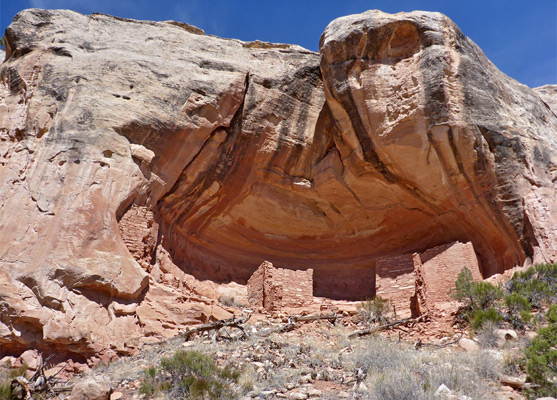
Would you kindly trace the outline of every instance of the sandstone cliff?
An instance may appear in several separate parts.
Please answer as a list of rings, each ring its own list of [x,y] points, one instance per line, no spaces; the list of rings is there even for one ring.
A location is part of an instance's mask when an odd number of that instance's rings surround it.
[[[194,279],[244,283],[264,259],[282,267],[314,269],[315,295],[337,298],[358,298],[372,294],[375,264],[378,257],[409,253],[456,241],[474,243],[484,277],[528,261],[557,261],[557,115],[535,92],[499,72],[476,46],[445,15],[417,12],[388,15],[375,10],[334,20],[322,35],[319,55],[296,46],[219,39],[184,24],[127,20],[98,14],[86,16],[70,11],[32,10],[20,12],[6,31],[7,52],[0,72],[0,353],[32,347],[57,348],[87,357],[105,352],[131,352],[138,337],[176,331],[185,324],[227,313],[211,300],[211,283],[201,284]]]

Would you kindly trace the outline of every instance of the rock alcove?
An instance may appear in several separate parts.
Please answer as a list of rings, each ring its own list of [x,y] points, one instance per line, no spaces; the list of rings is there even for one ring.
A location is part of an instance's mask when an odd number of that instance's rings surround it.
[[[0,105],[0,342],[3,351],[34,347],[63,349],[88,356],[110,351],[129,352],[133,336],[170,335],[187,325],[227,314],[200,293],[205,280],[245,283],[264,259],[281,268],[314,269],[314,295],[343,299],[358,299],[372,295],[381,258],[410,254],[455,242],[473,243],[484,278],[526,262],[557,261],[557,121],[550,88],[534,91],[502,74],[450,19],[438,13],[416,12],[389,15],[376,10],[331,21],[321,38],[319,54],[297,46],[221,39],[180,23],[135,21],[98,14],[86,16],[71,11],[34,9],[20,12],[6,31],[7,54],[1,66]],[[187,277],[172,277],[172,265],[198,278],[194,286]]]

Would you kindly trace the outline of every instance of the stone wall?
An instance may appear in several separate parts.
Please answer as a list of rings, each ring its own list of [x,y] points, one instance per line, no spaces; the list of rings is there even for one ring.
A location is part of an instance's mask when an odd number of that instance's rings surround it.
[[[269,311],[276,310],[283,308],[294,308],[304,306],[310,304],[313,300],[313,270],[294,270],[275,268],[272,263],[265,260],[249,279],[247,287],[248,291],[248,300],[251,306],[262,307]]]
[[[465,266],[471,270],[474,280],[482,280],[478,261],[472,243],[453,242],[432,248],[421,253],[407,254],[379,259],[376,264],[376,294],[381,297],[390,300],[394,306],[399,317],[405,317],[423,312],[439,303],[446,302],[451,300],[449,292],[453,287],[458,275]]]
[[[421,253],[407,254],[380,258],[375,263],[375,280],[368,275],[373,269],[362,270],[365,274],[352,277],[359,280],[358,286],[370,286],[369,292],[388,300],[392,303],[398,317],[403,318],[417,315],[435,307],[436,304],[451,301],[450,292],[458,275],[465,266],[470,269],[475,280],[482,280],[479,264],[472,243],[454,242],[431,248]],[[294,308],[310,304],[313,299],[313,270],[295,270],[275,268],[272,263],[264,261],[248,280],[248,301],[251,306],[264,308],[269,311],[284,308]],[[351,288],[345,288],[348,293]]]
[[[380,258],[376,264],[376,295],[389,300],[395,308],[397,316],[409,317],[411,299],[414,295],[415,291],[415,284],[414,265],[411,253],[402,255]]]
[[[265,273],[266,269],[273,266],[270,262],[264,261],[252,275],[249,279],[247,283],[248,303],[253,307],[264,307],[264,295]]]
[[[156,234],[157,228],[154,219],[154,212],[143,206],[138,206],[134,204],[126,212],[119,221],[119,227],[124,243],[135,260],[144,268],[150,269],[150,263],[156,243]]]
[[[482,280],[478,261],[472,243],[453,242],[448,244],[431,248],[420,254],[427,301],[430,305],[451,300],[449,292],[453,287],[458,275],[464,267],[469,268],[475,280]]]

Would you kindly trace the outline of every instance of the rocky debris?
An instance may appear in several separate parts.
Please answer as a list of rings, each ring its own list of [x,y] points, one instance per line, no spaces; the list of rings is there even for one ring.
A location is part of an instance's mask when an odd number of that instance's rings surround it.
[[[36,371],[41,361],[42,357],[37,350],[27,350],[21,354],[13,365],[16,367],[23,365],[27,366],[28,369],[32,371]]]
[[[519,377],[505,376],[501,376],[500,379],[501,384],[505,386],[508,386],[514,389],[521,389],[525,388],[526,384],[526,380],[527,376],[523,375]]]
[[[123,398],[123,393],[119,391],[115,391],[110,394],[110,400],[119,400]]]
[[[103,367],[105,375],[111,377],[115,393],[120,393],[123,400],[139,398],[138,393],[145,368],[158,364],[162,358],[171,356],[178,349],[195,350],[212,355],[219,366],[232,365],[245,372],[254,387],[244,395],[243,399],[334,398],[365,398],[373,387],[375,378],[380,371],[369,371],[362,368],[354,368],[354,360],[364,360],[366,342],[359,340],[344,348],[343,341],[347,332],[341,333],[338,327],[324,321],[314,321],[294,331],[263,338],[253,336],[244,340],[224,340],[215,342],[209,338],[198,337],[192,341],[182,342],[183,338],[173,338],[166,342],[145,348],[143,352],[127,360],[121,360]],[[412,351],[411,358],[423,354],[425,364],[419,364],[428,369],[432,361],[439,363],[442,370],[447,367],[447,361],[459,363],[463,356],[449,357],[452,352],[461,352],[454,343],[446,347],[423,347]],[[502,399],[523,399],[518,392],[509,387],[501,387],[497,379],[492,381],[493,389],[486,397]],[[444,384],[450,392],[439,393],[437,398],[462,400],[474,398],[463,395],[460,389],[452,381]],[[278,321],[256,321],[252,327],[260,329]],[[389,346],[402,350],[408,348],[408,343],[392,341]],[[490,354],[479,354],[484,363]],[[437,388],[431,388],[432,397]],[[476,386],[486,382],[475,382]],[[471,365],[464,368],[475,368]],[[488,373],[495,376],[494,371]]]
[[[450,389],[444,384],[441,384],[436,390],[434,394],[435,397],[443,396],[446,397],[446,396],[451,394],[452,393]]]
[[[439,13],[415,12],[392,15],[374,11],[333,20],[322,35],[319,55],[295,46],[248,43],[205,35],[185,25],[127,20],[99,14],[87,16],[70,11],[34,9],[20,12],[6,31],[6,59],[0,68],[0,335],[1,356],[37,347],[91,365],[136,352],[141,341],[157,341],[176,334],[186,326],[232,317],[211,281],[245,283],[264,259],[288,269],[312,269],[315,296],[357,301],[374,293],[377,261],[382,257],[418,253],[453,241],[472,242],[484,277],[524,263],[557,261],[556,115],[537,93],[500,73],[452,21]]]

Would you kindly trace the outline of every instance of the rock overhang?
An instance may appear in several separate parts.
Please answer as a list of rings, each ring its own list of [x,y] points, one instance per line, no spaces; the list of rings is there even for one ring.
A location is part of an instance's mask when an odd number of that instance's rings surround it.
[[[19,262],[17,270],[30,274],[25,265],[44,268],[71,263],[70,278],[60,281],[64,295],[78,296],[80,308],[113,301],[142,303],[148,290],[144,271],[162,264],[161,254],[168,255],[176,265],[200,278],[244,282],[264,259],[282,267],[314,269],[315,294],[337,297],[360,288],[363,298],[379,257],[416,252],[455,241],[473,242],[485,277],[527,260],[554,261],[557,253],[555,198],[556,117],[535,93],[500,73],[449,19],[437,13],[416,12],[393,15],[370,12],[333,21],[322,36],[320,55],[294,47],[255,45],[203,35],[169,24],[125,20],[102,15],[84,16],[73,12],[31,10],[20,13],[7,32],[9,53],[2,67],[3,92],[1,121],[5,159],[1,171],[5,244],[1,246],[2,268],[10,269],[14,258]],[[113,269],[98,281],[105,294],[80,298],[69,286],[83,275],[94,290],[97,265],[106,264]],[[123,221],[146,227],[130,249]],[[54,291],[46,281],[37,280],[42,294]],[[10,210],[25,209],[26,219],[14,219]],[[118,331],[125,323],[116,318],[111,329]],[[106,253],[123,262],[105,263]],[[110,321],[99,309],[96,320]]]

